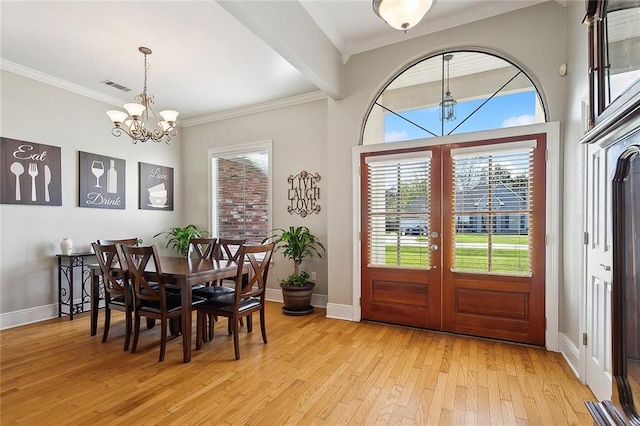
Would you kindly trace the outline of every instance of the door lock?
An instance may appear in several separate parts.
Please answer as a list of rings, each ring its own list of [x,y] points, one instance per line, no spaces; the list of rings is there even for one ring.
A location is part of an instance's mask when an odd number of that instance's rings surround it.
[[[605,271],[609,271],[611,270],[611,266],[608,266],[604,264],[600,264],[600,265]]]
[[[434,239],[438,237],[439,236],[438,232],[434,231],[430,232],[430,237]]]

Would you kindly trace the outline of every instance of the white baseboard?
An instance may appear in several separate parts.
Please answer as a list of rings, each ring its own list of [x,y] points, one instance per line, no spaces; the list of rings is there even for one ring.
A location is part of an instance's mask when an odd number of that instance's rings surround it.
[[[266,291],[265,296],[266,300],[275,302],[279,302],[282,303],[283,299],[281,290],[267,288]]]
[[[52,304],[1,314],[0,315],[0,330],[7,329],[58,317],[58,304]],[[352,320],[352,307],[348,305],[340,305],[334,304],[328,305],[328,296],[320,294],[313,294],[311,304],[315,307],[327,309],[327,317],[348,320]],[[283,303],[281,289],[267,289],[265,296],[266,300]]]
[[[354,321],[353,305],[331,304],[327,304],[327,313],[326,317],[331,318],[352,321]]]
[[[58,304],[52,304],[39,307],[30,308],[11,312],[0,315],[0,330],[7,329],[28,324],[55,318],[58,316]]]
[[[559,351],[563,356],[574,373],[579,380],[584,381],[584,378],[581,377],[579,373],[580,369],[580,351],[566,335],[560,332],[559,347],[560,345]]]

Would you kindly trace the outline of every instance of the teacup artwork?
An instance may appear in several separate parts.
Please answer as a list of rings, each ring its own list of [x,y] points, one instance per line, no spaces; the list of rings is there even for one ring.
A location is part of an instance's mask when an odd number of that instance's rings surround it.
[[[149,195],[150,207],[159,208],[164,208],[168,206],[166,204],[167,200],[167,191],[163,182],[148,189]]]

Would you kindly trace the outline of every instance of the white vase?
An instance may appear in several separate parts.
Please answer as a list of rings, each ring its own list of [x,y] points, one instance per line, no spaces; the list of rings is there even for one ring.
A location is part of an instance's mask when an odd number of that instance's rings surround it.
[[[66,255],[70,255],[72,253],[73,247],[73,241],[69,238],[64,237],[60,243],[60,246],[62,254]]]

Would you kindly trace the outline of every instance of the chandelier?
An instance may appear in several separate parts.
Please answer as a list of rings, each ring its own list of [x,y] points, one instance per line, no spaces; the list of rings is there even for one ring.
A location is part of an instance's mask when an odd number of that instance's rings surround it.
[[[442,58],[446,64],[446,90],[445,95],[440,103],[441,111],[441,121],[451,121],[455,120],[456,116],[455,107],[457,102],[451,94],[449,86],[450,78],[449,74],[449,70],[450,62],[453,57],[453,54],[447,54]],[[444,69],[444,62],[443,67]]]
[[[388,24],[394,28],[405,32],[419,23],[431,7],[434,0],[373,0],[372,4],[374,12]]]
[[[122,132],[126,133],[131,138],[133,143],[144,142],[151,140],[155,142],[165,141],[168,145],[171,141],[171,137],[177,135],[176,127],[176,120],[179,113],[174,110],[165,110],[160,112],[158,116],[151,106],[154,102],[154,97],[147,94],[147,72],[149,68],[146,57],[152,53],[151,49],[144,47],[139,47],[139,51],[144,55],[144,83],[143,92],[135,97],[135,103],[128,103],[123,106],[127,112],[116,110],[110,110],[106,112],[115,126],[112,130],[112,134],[117,137],[121,136]]]

